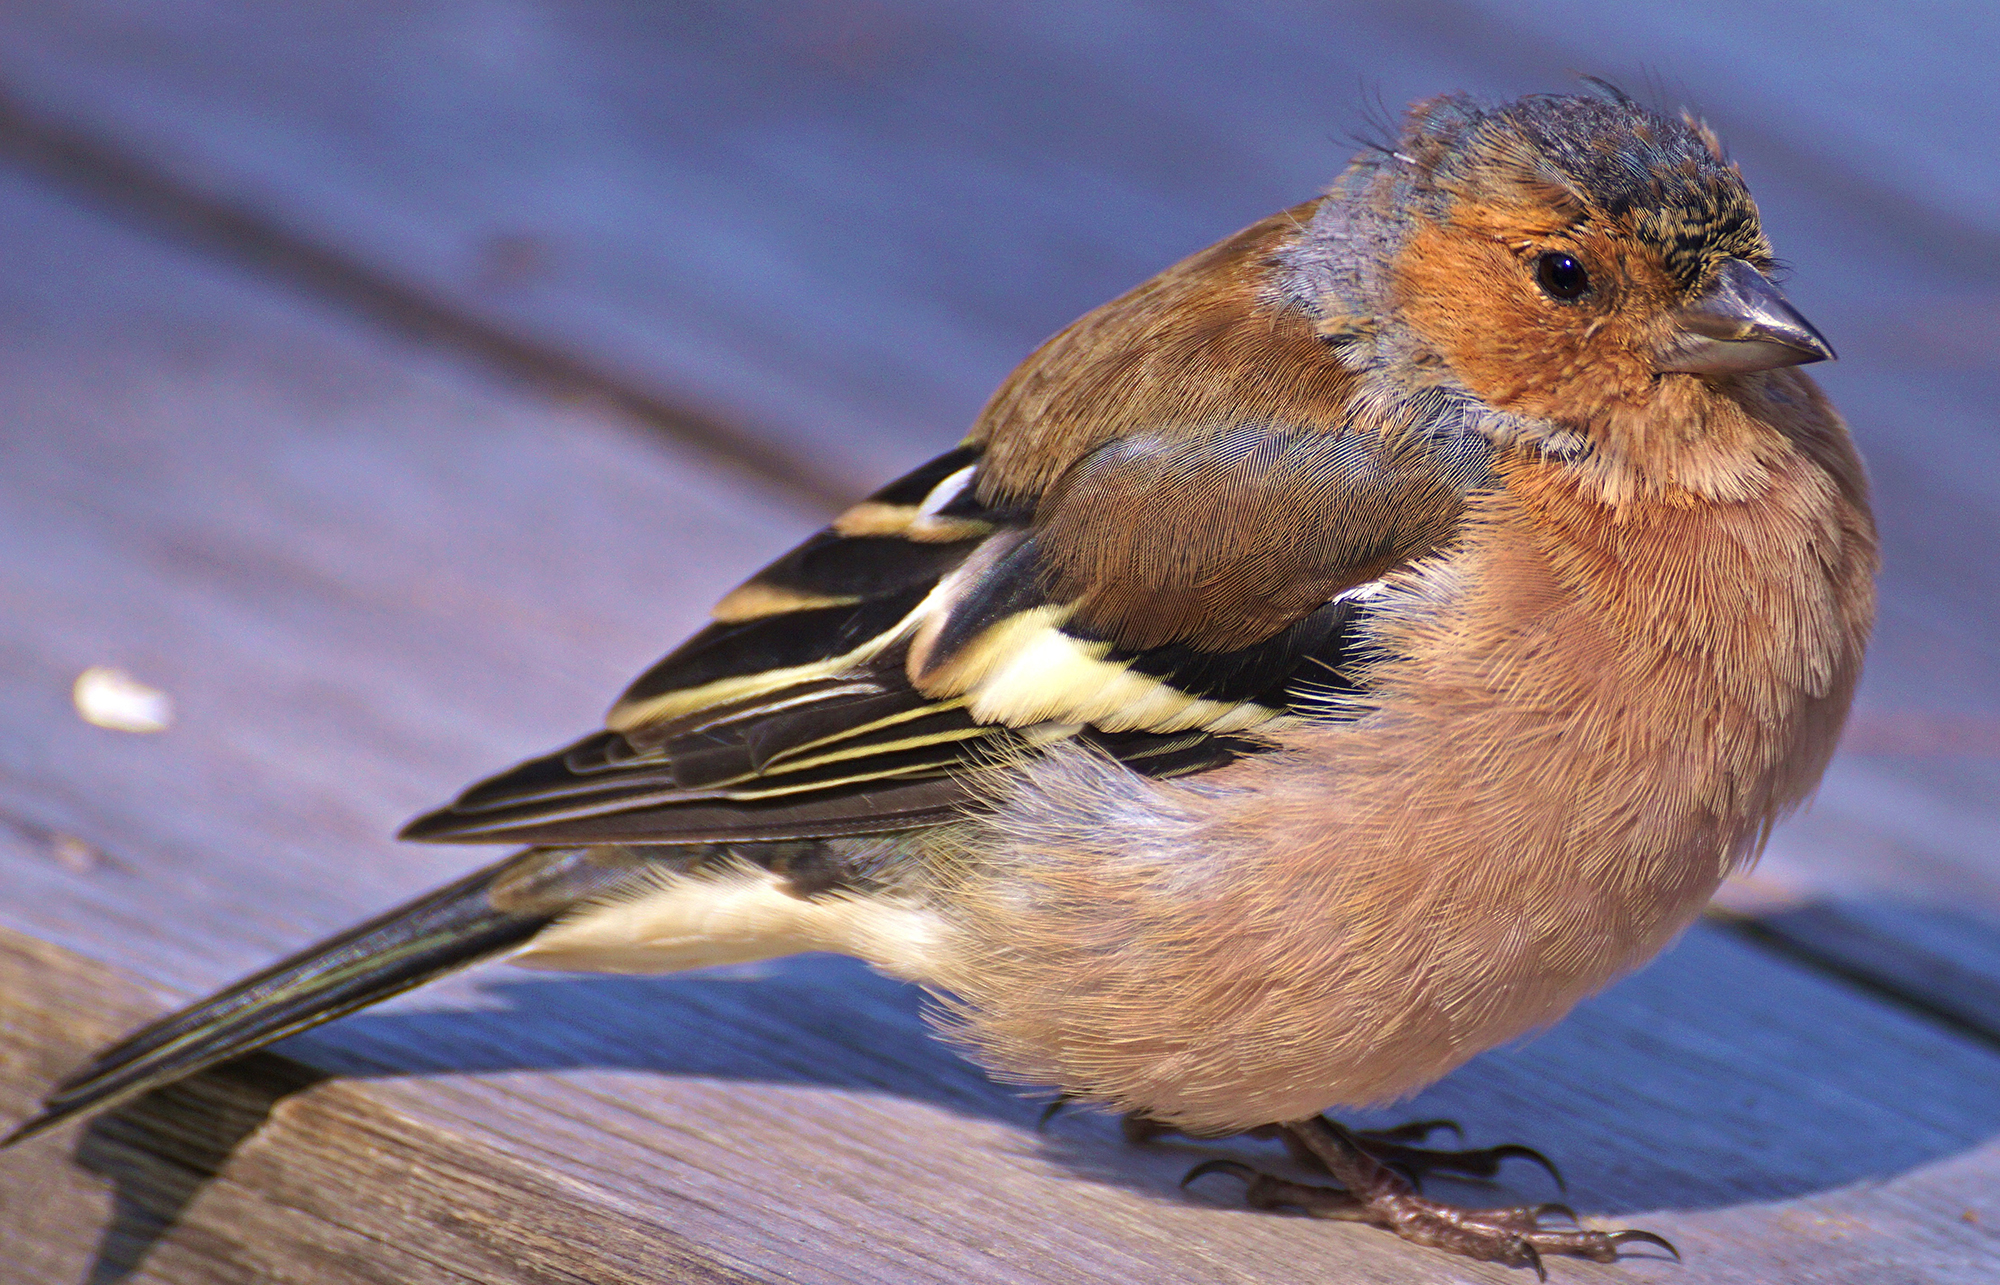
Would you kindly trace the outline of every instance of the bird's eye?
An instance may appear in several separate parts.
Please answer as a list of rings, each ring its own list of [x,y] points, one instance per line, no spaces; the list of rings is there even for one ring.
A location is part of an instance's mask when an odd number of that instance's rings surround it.
[[[1538,261],[1536,271],[1538,284],[1551,298],[1564,302],[1575,301],[1588,291],[1590,283],[1588,274],[1574,256],[1562,252],[1550,252],[1542,255]]]

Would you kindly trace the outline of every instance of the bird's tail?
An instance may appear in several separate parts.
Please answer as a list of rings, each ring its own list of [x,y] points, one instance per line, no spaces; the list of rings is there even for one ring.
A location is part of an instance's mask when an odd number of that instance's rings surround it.
[[[610,890],[648,861],[640,852],[616,847],[532,848],[306,949],[191,1006],[153,1022],[104,1051],[50,1093],[41,1112],[0,1141],[2,1147],[38,1134],[82,1112],[121,1101],[387,998],[522,943],[573,906]]]

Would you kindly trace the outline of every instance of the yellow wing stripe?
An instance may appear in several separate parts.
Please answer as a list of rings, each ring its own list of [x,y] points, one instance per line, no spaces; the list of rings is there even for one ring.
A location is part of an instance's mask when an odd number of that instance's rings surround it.
[[[740,623],[787,613],[858,604],[863,599],[854,595],[822,595],[753,581],[740,586],[719,600],[710,611],[711,618],[720,623]]]
[[[946,517],[924,514],[916,506],[894,505],[868,501],[853,506],[839,515],[832,524],[833,530],[843,536],[896,536],[918,543],[947,543],[988,534],[995,529],[992,523],[979,519]]]
[[[935,776],[953,766],[957,760],[945,757],[933,763],[917,764],[886,770],[860,773],[847,777],[828,779],[816,778],[807,782],[756,789],[728,789],[720,791],[720,797],[736,801],[752,801],[816,791],[836,789],[842,786],[914,776]]]
[[[965,703],[961,698],[928,704],[844,729],[830,735],[790,747],[772,756],[769,762],[776,764],[831,744],[839,743],[905,722],[957,709]]]
[[[1216,701],[1192,696],[1125,663],[1107,660],[1111,644],[1074,638],[1059,627],[1070,613],[1066,606],[1042,606],[997,621],[948,658],[929,657],[925,673],[911,677],[927,695],[961,695],[975,720],[1017,727],[1054,720],[1093,725],[1106,732],[1246,731],[1278,719],[1283,711],[1255,703]]]
[[[811,663],[734,676],[632,702],[621,701],[608,712],[605,724],[610,731],[626,733],[717,705],[744,701],[798,684],[834,677],[859,667],[914,630],[935,605],[950,583],[948,577],[891,628],[865,641],[849,651]]]
[[[890,754],[931,745],[941,745],[991,736],[1004,729],[994,726],[976,726],[892,741],[852,747],[767,767],[761,775],[765,777],[781,776],[837,762]]]

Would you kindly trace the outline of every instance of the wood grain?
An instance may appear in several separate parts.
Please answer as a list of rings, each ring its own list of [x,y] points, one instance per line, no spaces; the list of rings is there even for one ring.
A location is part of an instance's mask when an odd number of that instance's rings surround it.
[[[289,1059],[263,1053],[140,1099],[77,1130],[70,1153],[43,1146],[0,1168],[0,1221],[20,1251],[6,1266],[6,1279],[24,1281],[153,1279],[248,1283],[278,1281],[409,1283],[698,1280],[725,1283],[749,1280],[672,1233],[577,1183],[565,1183],[472,1141],[425,1128]],[[11,1003],[0,1036],[0,1101],[11,1116],[32,1105],[25,1091],[154,1010],[157,1000],[128,977],[32,939],[0,932],[0,995],[37,997],[34,1007]]]
[[[1724,26],[1600,28],[1564,11],[1425,4],[1388,19],[1333,9],[1097,11],[1063,26],[1026,7],[776,9],[665,24],[599,5],[138,6],[27,0],[0,13],[0,85],[44,120],[167,179],[154,197],[242,215],[201,235],[327,249],[330,277],[187,251],[99,183],[87,207],[22,172],[0,172],[0,729],[0,1110],[10,1119],[103,1036],[465,868],[477,854],[392,845],[393,826],[474,776],[575,734],[727,586],[813,525],[811,507],[629,420],[636,402],[575,397],[585,387],[707,409],[773,453],[859,489],[953,438],[991,382],[1038,335],[1156,266],[1324,181],[1333,108],[1364,68],[1395,98],[1445,87],[1554,84],[1574,45],[1677,40],[1689,59],[1723,58]],[[1107,1120],[1068,1115],[1037,1136],[1034,1105],[929,1039],[918,995],[847,960],[814,957],[665,979],[563,978],[481,969],[0,1157],[0,1279],[27,1281],[1504,1281],[1520,1275],[1408,1249],[1373,1231],[1243,1211],[1227,1178],[1175,1189],[1205,1146],[1124,1147]],[[1673,1236],[1691,1264],[1557,1265],[1569,1280],[1988,1280],[2000,1245],[2000,1054],[1993,1049],[1996,772],[1995,490],[1983,214],[1917,176],[1962,155],[1953,129],[1926,138],[1904,174],[1849,118],[1917,109],[1906,81],[1846,82],[1764,49],[1761,81],[1730,61],[1696,88],[1734,134],[1800,273],[1795,294],[1849,355],[1828,379],[1872,451],[1890,545],[1888,612],[1856,739],[1811,814],[1779,836],[1757,943],[1709,926],[1542,1038],[1485,1056],[1389,1117],[1454,1114],[1477,1143],[1523,1140],[1556,1156],[1585,1215]],[[177,725],[150,738],[84,726],[67,698],[77,671],[118,663],[177,699]],[[568,396],[464,327],[572,361]],[[1440,1188],[1476,1204],[1554,1195],[1534,1172],[1509,1170],[1500,1188]],[[439,324],[377,326],[411,297]]]
[[[1578,69],[1609,74],[1669,105],[1696,104],[1731,140],[1794,274],[1786,288],[1844,354],[1822,377],[1855,426],[1875,477],[1887,556],[1882,617],[1852,743],[1797,843],[1778,846],[1785,877],[1831,892],[1900,895],[1909,876],[2000,910],[2000,620],[2000,462],[1992,433],[2000,226],[1979,193],[1996,177],[1988,139],[2000,99],[1957,52],[1991,36],[1992,15],[1943,6],[1919,22],[1885,8],[1843,3],[1814,18],[1602,13],[1569,3],[1270,4],[1169,10],[1099,6],[1059,17],[1031,5],[783,4],[672,15],[609,4],[463,3],[138,6],[101,0],[22,0],[0,15],[0,92],[17,110],[15,144],[62,143],[71,180],[94,157],[128,196],[144,174],[147,215],[402,325],[415,325],[510,368],[589,387],[655,420],[701,410],[703,426],[813,495],[866,490],[956,436],[1003,373],[1043,335],[1170,261],[1323,186],[1373,112],[1451,88],[1501,95],[1570,86]]]
[[[0,346],[7,438],[0,525],[8,614],[0,705],[24,749],[8,761],[5,921],[12,926],[7,1102],[16,1111],[67,1062],[144,1005],[108,968],[148,977],[169,1003],[436,878],[462,858],[386,845],[392,821],[470,772],[570,729],[696,593],[736,574],[683,553],[765,541],[799,520],[584,412],[542,404],[128,235],[17,182],[0,185],[0,211],[33,269],[0,281],[0,306],[20,322]],[[40,1203],[9,1201],[4,1216],[36,1231],[37,1273],[83,1265],[93,1279],[558,1279],[573,1251],[594,1279],[699,1268],[772,1280],[1273,1280],[1302,1257],[1345,1279],[1503,1279],[1357,1230],[1245,1213],[1229,1189],[1173,1190],[1198,1148],[1127,1149],[1087,1115],[1032,1134],[1033,1109],[926,1038],[916,995],[847,961],[807,958],[751,970],[654,980],[528,978],[480,971],[289,1044],[306,1066],[244,1068],[6,1158]],[[1541,1041],[1485,1058],[1409,1107],[1458,1114],[1479,1142],[1527,1137],[1558,1154],[1582,1209],[1680,1236],[1717,1280],[1804,1252],[1825,1218],[1843,1228],[1833,1276],[1876,1270],[1923,1220],[1940,1262],[1984,1244],[1958,1211],[1987,1199],[2000,1059],[1980,1045],[1705,931]],[[63,698],[76,667],[108,658],[125,663],[181,700],[181,724],[150,739],[82,726]],[[202,1106],[234,1081],[296,1085],[318,1073],[343,1076],[261,1108]],[[1529,1173],[1483,1199],[1548,1195]]]
[[[136,6],[100,0],[20,0],[0,21],[0,75],[21,102],[157,166],[197,193],[427,294],[676,399],[712,402],[793,457],[846,471],[856,488],[871,486],[965,424],[997,380],[1042,336],[1177,257],[1325,186],[1373,111],[1455,88],[1496,95],[1565,87],[1584,66],[1700,104],[1737,143],[1813,308],[1834,306],[1929,365],[1991,366],[1991,328],[1967,334],[1995,287],[1992,216],[1965,195],[1991,187],[1991,91],[1974,75],[1953,85],[1964,108],[1920,131],[1881,123],[1921,118],[1940,93],[1935,73],[1988,16],[1917,25],[1883,9],[1844,4],[1840,23],[1780,24],[1747,42],[1741,23],[1581,17],[1572,6],[1461,3],[1220,5],[1174,10],[1099,6],[1062,20],[1034,6],[967,4],[772,5],[671,15],[610,4],[470,3]],[[1922,78],[1830,54],[1871,44],[1895,49]],[[1870,286],[1893,279],[1903,306],[1885,314]],[[1908,305],[1935,296],[1956,324]],[[821,461],[826,441],[844,442],[843,461]]]

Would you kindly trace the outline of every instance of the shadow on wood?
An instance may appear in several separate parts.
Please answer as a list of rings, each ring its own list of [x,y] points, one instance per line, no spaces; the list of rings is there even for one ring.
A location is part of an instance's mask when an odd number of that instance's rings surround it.
[[[323,1067],[360,1078],[433,1074],[598,1069],[710,1080],[805,1085],[933,1102],[961,1115],[1031,1125],[1041,1108],[1026,1092],[997,1084],[932,1036],[920,988],[886,978],[855,959],[812,953],[751,965],[660,976],[531,973],[504,967],[471,977],[475,1007],[376,1008],[298,1040],[300,1055]]]
[[[1569,1200],[1586,1213],[1617,1215],[1662,1208],[1711,1209],[1801,1196],[1903,1173],[1971,1148],[2000,1132],[2000,1063],[1987,1039],[1801,969],[1727,930],[1702,925],[1657,963],[1593,1000],[1543,1036],[1481,1057],[1403,1107],[1350,1116],[1370,1125],[1429,1115],[1462,1120],[1471,1146],[1517,1141],[1549,1152],[1570,1176]],[[934,1103],[956,1114],[1030,1127],[1039,1108],[1024,1093],[993,1083],[927,1033],[919,992],[839,957],[804,956],[734,972],[657,977],[566,976],[514,981],[493,973],[475,980],[478,1007],[370,1013],[347,1019],[312,1040],[311,1060],[361,1078],[526,1071],[634,1071],[667,1078],[812,1086]],[[1048,1157],[1091,1181],[1160,1195],[1160,1157],[1177,1154],[1191,1164],[1218,1151],[1258,1153],[1259,1144],[1176,1145],[1149,1156],[1126,1147],[1104,1119],[1081,1113],[1058,1120],[1044,1146]],[[1451,1195],[1474,1205],[1555,1195],[1526,1164]],[[640,1101],[652,1095],[643,1082],[621,1081],[621,1091]]]
[[[89,1122],[74,1155],[79,1166],[110,1181],[113,1203],[84,1285],[116,1285],[136,1274],[155,1245],[170,1232],[205,1186],[223,1171],[238,1147],[264,1124],[278,1101],[329,1077],[277,1054],[260,1053],[233,1061],[188,1079],[150,1092]]]

